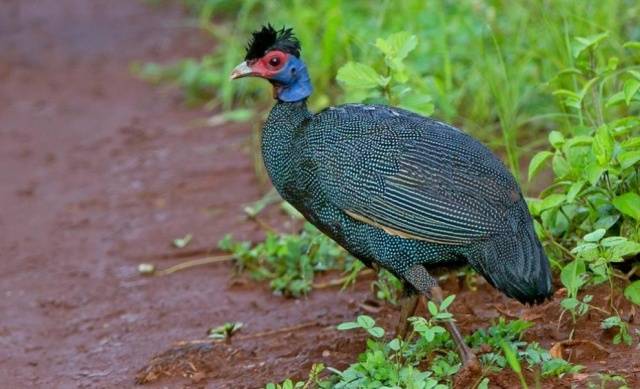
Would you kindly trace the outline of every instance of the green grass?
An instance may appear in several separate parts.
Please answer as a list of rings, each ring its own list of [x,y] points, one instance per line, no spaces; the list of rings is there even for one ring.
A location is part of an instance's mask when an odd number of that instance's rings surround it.
[[[312,106],[318,108],[346,100],[336,81],[337,70],[352,59],[375,67],[382,60],[373,49],[377,38],[404,30],[417,36],[417,48],[406,60],[411,73],[411,83],[425,90],[433,99],[436,117],[457,124],[496,148],[505,150],[508,164],[517,175],[521,154],[540,145],[537,134],[559,126],[553,116],[563,108],[545,87],[559,70],[573,66],[572,59],[566,50],[570,37],[591,35],[608,31],[612,39],[611,51],[620,55],[623,51],[621,42],[640,39],[640,27],[637,23],[640,7],[635,0],[619,0],[587,3],[577,0],[515,2],[499,1],[428,1],[414,0],[401,2],[317,1],[275,1],[185,0],[196,22],[222,44],[201,59],[189,60],[170,68],[146,65],[139,71],[153,80],[172,78],[184,88],[187,99],[192,102],[202,100],[226,110],[239,106],[253,106],[260,110],[269,105],[270,93],[260,80],[231,84],[227,79],[233,67],[243,59],[245,46],[251,32],[265,22],[293,27],[303,44],[303,57],[308,65],[316,91],[311,99]]]

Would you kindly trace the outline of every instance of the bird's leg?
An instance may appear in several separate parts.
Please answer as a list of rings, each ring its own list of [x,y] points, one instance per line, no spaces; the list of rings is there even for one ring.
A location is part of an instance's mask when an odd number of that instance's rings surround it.
[[[428,273],[424,266],[420,265],[415,265],[404,274],[404,278],[417,290],[423,295],[432,300],[440,306],[443,300],[442,290],[438,285],[436,280]],[[478,369],[479,365],[476,356],[466,344],[459,330],[452,319],[444,323],[452,337],[464,366],[469,366],[473,370]]]
[[[403,296],[400,302],[401,308],[400,318],[398,324],[396,328],[396,332],[395,337],[400,339],[405,340],[408,333],[409,325],[408,318],[414,315],[417,308],[418,303],[419,299],[417,294],[413,293],[407,296]]]
[[[445,322],[445,326],[451,335],[454,342],[457,348],[464,365],[473,365],[478,363],[475,355],[465,342],[457,326],[453,320],[449,320]],[[443,298],[442,289],[438,286],[430,288],[429,294],[430,298],[439,306],[442,304]]]

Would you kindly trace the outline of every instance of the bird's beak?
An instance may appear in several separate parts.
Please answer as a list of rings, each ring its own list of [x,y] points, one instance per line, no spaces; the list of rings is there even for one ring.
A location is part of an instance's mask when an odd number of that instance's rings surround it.
[[[249,66],[246,61],[244,61],[235,67],[231,74],[230,79],[232,80],[244,77],[251,76],[256,74]]]

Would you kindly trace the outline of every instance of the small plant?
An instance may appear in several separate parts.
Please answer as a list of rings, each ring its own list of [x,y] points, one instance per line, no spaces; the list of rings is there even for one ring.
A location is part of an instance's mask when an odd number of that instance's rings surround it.
[[[573,323],[575,324],[578,317],[582,316],[588,312],[589,306],[593,296],[589,295],[585,295],[581,301],[578,297],[578,291],[589,281],[589,276],[586,272],[586,268],[584,262],[578,259],[577,259],[563,267],[561,274],[561,282],[567,290],[567,296],[561,301],[561,305],[564,310],[571,313]]]
[[[277,384],[273,383],[268,383],[264,389],[310,389],[318,387],[323,387],[324,383],[319,380],[319,375],[324,371],[325,367],[322,363],[313,365],[306,381],[299,381],[295,382],[290,379],[286,379],[281,383]]]
[[[521,387],[524,389],[528,389],[528,386],[524,377],[522,373],[522,369],[518,358],[515,352],[511,346],[506,342],[503,339],[500,343],[506,360],[510,367],[518,377],[520,381]]]
[[[519,352],[519,356],[529,364],[529,366],[541,366],[541,377],[561,377],[567,374],[580,372],[584,366],[571,364],[563,359],[552,357],[549,351],[543,348],[536,342],[531,342],[524,350]]]
[[[434,365],[435,369],[428,371],[420,371],[417,366],[419,361],[415,358],[420,354],[411,351],[415,348],[409,343],[399,339],[394,339],[388,342],[383,342],[384,330],[376,325],[374,320],[368,316],[361,315],[353,322],[342,323],[338,326],[339,330],[363,329],[373,337],[367,341],[367,350],[359,356],[358,361],[344,371],[329,368],[336,374],[331,381],[331,388],[375,388],[384,387],[421,388],[419,389],[432,388],[442,389],[448,386],[438,382],[450,374],[454,374],[458,369],[452,370],[447,361],[443,360]],[[420,330],[426,330],[428,324],[425,320],[424,327]],[[440,333],[448,336],[443,327]],[[453,358],[457,358],[456,353],[452,352]],[[453,361],[456,366],[457,361]]]
[[[177,238],[172,241],[172,245],[176,248],[181,249],[186,247],[191,242],[193,238],[192,234],[187,234],[181,238]]]
[[[425,83],[419,81],[420,79],[404,62],[408,55],[417,47],[418,41],[417,37],[406,32],[396,32],[385,39],[379,38],[375,41],[375,46],[380,55],[384,57],[384,66],[378,71],[366,64],[358,62],[348,62],[339,69],[336,78],[346,91],[346,101],[363,101],[369,103],[384,103],[405,108],[412,111],[426,115],[432,115],[434,108],[431,98],[427,92]]]
[[[238,331],[245,325],[240,322],[227,322],[220,326],[210,328],[207,332],[208,337],[212,339],[220,340],[224,340],[229,338]]]
[[[401,281],[391,273],[383,269],[378,272],[377,280],[370,285],[375,292],[376,298],[382,301],[386,301],[393,305],[396,305],[403,288]]]
[[[363,329],[375,338],[382,338],[385,332],[383,328],[375,325],[375,320],[369,316],[365,315],[361,315],[357,317],[356,322],[345,322],[338,325],[337,330],[349,330],[358,328]]]
[[[331,270],[338,270],[351,269],[351,263],[356,261],[336,244],[309,223],[305,223],[303,230],[300,234],[288,234],[278,235],[269,231],[265,240],[253,246],[248,242],[238,242],[228,235],[218,243],[220,248],[234,254],[238,271],[247,271],[256,280],[270,280],[270,286],[276,293],[298,297],[307,293],[312,289],[315,272]]]
[[[604,329],[617,329],[617,332],[613,339],[613,344],[618,344],[623,343],[629,346],[632,344],[632,339],[629,333],[629,329],[628,324],[621,319],[620,316],[612,316],[605,319],[601,322],[601,327]]]
[[[589,389],[604,389],[610,387],[608,383],[614,384],[617,389],[630,389],[625,378],[621,376],[613,374],[608,374],[598,373],[597,376],[600,382],[597,384],[591,381],[586,384]]]

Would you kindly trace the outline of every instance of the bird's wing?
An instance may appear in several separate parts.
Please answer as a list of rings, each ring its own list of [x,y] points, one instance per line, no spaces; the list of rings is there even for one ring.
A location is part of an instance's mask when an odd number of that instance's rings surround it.
[[[351,137],[342,137],[326,150],[321,169],[321,184],[331,201],[349,215],[358,220],[381,228],[393,235],[445,244],[462,245],[485,239],[491,235],[509,232],[507,212],[516,203],[523,201],[515,180],[500,161],[484,146],[469,136],[453,128],[438,122],[414,115],[401,120],[387,120],[383,118]],[[350,126],[368,121],[351,119],[344,124]]]

